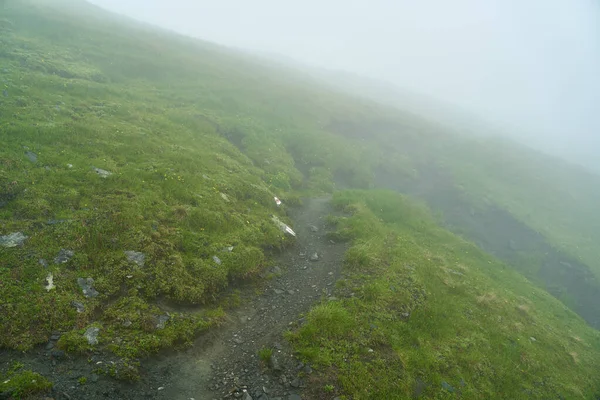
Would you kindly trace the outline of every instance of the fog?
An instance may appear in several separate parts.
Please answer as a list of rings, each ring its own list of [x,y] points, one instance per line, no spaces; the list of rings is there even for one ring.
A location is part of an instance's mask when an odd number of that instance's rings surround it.
[[[350,71],[369,77],[391,82],[399,87],[424,94],[458,106],[503,127],[507,133],[535,147],[600,167],[595,155],[600,148],[600,75],[600,4],[592,0],[423,0],[418,2],[405,0],[343,0],[289,2],[276,0],[222,0],[218,1],[196,0],[91,0],[97,5],[179,32],[211,41],[261,52],[277,53],[313,66]]]

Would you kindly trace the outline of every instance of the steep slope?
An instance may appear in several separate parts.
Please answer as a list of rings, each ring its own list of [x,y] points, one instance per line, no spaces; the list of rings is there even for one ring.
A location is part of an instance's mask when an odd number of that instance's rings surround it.
[[[485,230],[478,219],[472,229],[464,215],[482,215],[492,206],[539,234],[537,248],[515,242],[517,257],[496,251],[505,238],[478,243],[545,288],[553,284],[552,293],[593,325],[599,321],[600,308],[592,301],[598,290],[599,252],[594,246],[600,227],[595,201],[599,178],[508,144],[501,152],[497,143],[451,135],[440,125],[372,102],[330,91],[305,77],[221,47],[182,37],[118,17],[80,1],[5,1],[0,18],[0,237],[0,347],[26,350],[47,342],[74,355],[106,350],[122,360],[106,373],[125,379],[138,379],[137,360],[162,349],[189,345],[198,334],[225,321],[225,309],[236,301],[225,289],[235,282],[252,280],[273,263],[272,255],[293,243],[271,216],[289,224],[286,208],[299,202],[299,197],[333,192],[337,189],[388,187],[418,196],[445,212],[445,222],[476,242]],[[573,374],[557,379],[554,370],[546,374],[556,381],[557,393],[588,395],[596,390],[589,374],[598,361],[597,333],[518,274],[510,272],[497,287],[486,263],[502,268],[494,258],[457,256],[457,262],[469,264],[485,292],[502,292],[513,283],[518,288],[505,296],[513,307],[521,296],[544,311],[532,323],[551,327],[537,334],[548,344],[530,357],[538,363],[556,363],[556,369],[574,365]],[[438,241],[436,230],[413,231],[421,246]],[[569,268],[560,262],[585,270],[566,283],[556,268]],[[580,264],[560,257],[550,264],[538,253],[551,250],[573,258]],[[355,237],[377,242],[381,232],[367,229]],[[467,337],[489,321],[477,318],[477,323],[463,325]],[[518,310],[510,307],[497,309],[516,324]],[[566,333],[582,339],[582,345],[564,343]],[[496,389],[487,380],[476,393],[488,393]],[[533,369],[525,382],[530,385],[542,372]],[[484,339],[503,320],[478,333]],[[466,374],[474,374],[474,365],[460,364]],[[504,222],[500,219],[490,221],[492,231]],[[283,208],[274,204],[274,195],[284,200]],[[427,287],[423,290],[442,295],[438,287]],[[432,326],[415,326],[415,335]],[[458,239],[444,231],[454,247]],[[585,283],[585,297],[576,297]],[[556,348],[562,349],[556,362],[553,356]],[[575,388],[565,387],[572,376]],[[437,310],[439,301],[427,306]]]

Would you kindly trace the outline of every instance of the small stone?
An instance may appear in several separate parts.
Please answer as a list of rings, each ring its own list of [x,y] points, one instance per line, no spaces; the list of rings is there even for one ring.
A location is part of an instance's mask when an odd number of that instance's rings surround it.
[[[253,399],[250,394],[246,391],[244,391],[242,396],[242,400],[253,400]]]
[[[213,261],[218,265],[221,265],[222,263],[221,259],[215,255],[215,256],[212,257]]]
[[[100,330],[100,328],[96,327],[89,327],[84,334],[84,336],[87,340],[90,345],[94,345],[98,344],[98,337]]]
[[[44,258],[43,260],[42,258],[38,260],[38,262],[42,267],[46,268],[48,267],[48,263]]]
[[[75,310],[79,313],[83,313],[85,311],[85,307],[83,303],[77,301],[73,301],[72,300],[71,305],[77,309]]]
[[[238,337],[234,338],[233,341],[237,344],[243,344],[244,342],[244,340]]]
[[[54,259],[54,263],[57,264],[63,264],[69,261],[74,255],[74,251],[65,249],[61,249],[58,254]]]
[[[50,340],[56,341],[60,339],[61,335],[62,334],[58,332],[54,332],[50,337]]]
[[[273,371],[280,372],[282,371],[282,367],[279,361],[275,355],[273,353],[269,359],[269,363],[268,361],[269,366]]]
[[[290,289],[289,291],[288,289],[288,294],[290,295],[294,295],[296,292],[295,291]]]
[[[108,176],[112,175],[112,172],[107,171],[99,168],[93,167],[92,168],[99,176],[103,178],[107,178]]]
[[[99,375],[95,374],[92,374],[90,377],[90,381],[95,383],[96,382],[99,380]]]
[[[297,394],[292,394],[288,395],[288,396],[287,400],[302,400],[301,396]]]
[[[65,356],[65,352],[61,350],[56,349],[51,352],[51,356],[55,359],[63,359]]]
[[[0,246],[6,247],[9,248],[20,246],[22,246],[27,237],[20,232],[16,232],[4,236],[0,236]]]
[[[156,329],[158,329],[160,330],[165,328],[166,323],[170,318],[170,316],[166,315],[160,315],[157,320]]]
[[[128,260],[129,261],[134,263],[140,267],[144,267],[145,261],[145,254],[141,252],[131,251],[124,251],[125,254]]]
[[[421,396],[425,390],[427,385],[421,379],[417,377],[415,381],[415,385],[413,391],[413,398],[417,398]]]
[[[299,378],[295,378],[295,379],[291,381],[290,385],[295,388],[300,388],[304,386],[304,385],[301,379]]]
[[[273,289],[273,290],[276,295],[280,295],[284,293],[284,291],[279,289]]]
[[[30,151],[26,151],[25,154],[26,157],[33,163],[37,163],[37,154],[34,153]]]
[[[53,274],[50,272],[49,272],[46,278],[46,284],[44,287],[46,290],[48,292],[52,290],[56,287],[53,282]]]
[[[309,230],[310,228],[311,232],[314,232],[315,233],[319,231],[319,229],[314,225],[309,225]]]
[[[536,342],[537,341],[535,337],[531,337],[529,338],[532,342]]]
[[[8,97],[9,95],[7,90],[3,90],[2,94],[3,94],[4,97]]]
[[[72,167],[73,169],[73,165],[71,164],[67,164],[67,168],[71,169]]]
[[[48,342],[46,346],[45,347],[46,350],[52,350],[50,349],[54,348],[55,344],[52,342]]]
[[[441,385],[443,389],[444,389],[450,392],[454,392],[455,389],[448,383],[446,381],[442,381]]]
[[[132,321],[128,320],[126,320],[122,322],[122,326],[124,327],[128,327],[132,325]]]
[[[313,253],[310,257],[310,261],[317,261],[319,260],[319,256],[317,252]]]
[[[271,272],[274,274],[279,275],[282,273],[281,268],[279,266],[275,266],[271,268]]]
[[[98,296],[99,294],[93,287],[94,280],[93,279],[88,277],[87,279],[82,278],[78,278],[77,282],[81,289],[85,297],[89,298],[93,298]]]
[[[312,374],[313,370],[310,365],[309,366],[308,364],[304,366],[303,371],[307,374]]]

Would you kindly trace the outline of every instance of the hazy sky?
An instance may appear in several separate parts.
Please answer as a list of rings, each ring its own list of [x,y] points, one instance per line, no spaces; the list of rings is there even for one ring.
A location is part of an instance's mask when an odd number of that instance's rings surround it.
[[[282,0],[91,0],[96,4],[173,30],[219,43],[282,54],[310,64],[346,70],[393,82],[400,86],[457,104],[486,118],[504,122],[523,129],[530,143],[544,144],[551,150],[569,146],[569,150],[591,156],[600,150],[600,2],[592,0],[305,0],[293,2]]]

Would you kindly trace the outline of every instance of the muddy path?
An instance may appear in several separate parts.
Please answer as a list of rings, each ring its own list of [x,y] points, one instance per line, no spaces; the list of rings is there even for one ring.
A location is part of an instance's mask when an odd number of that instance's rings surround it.
[[[172,399],[215,399],[230,398],[277,399],[300,398],[304,384],[298,376],[299,372],[310,373],[310,366],[304,366],[295,359],[283,336],[290,326],[301,322],[301,316],[320,300],[332,296],[335,282],[339,277],[346,245],[329,241],[325,236],[325,217],[330,214],[329,198],[307,200],[301,209],[290,212],[297,236],[297,243],[278,258],[278,265],[270,271],[274,275],[257,296],[247,293],[240,308],[230,314],[228,322],[222,329],[212,332],[209,337],[200,338],[195,346],[171,359],[168,381],[159,398]],[[264,348],[273,349],[273,365],[269,368],[260,359],[257,352]]]
[[[332,213],[329,198],[306,199],[302,207],[288,211],[297,235],[296,243],[276,257],[277,266],[272,268],[259,286],[251,285],[241,289],[241,305],[228,313],[227,320],[221,328],[215,329],[198,338],[191,348],[178,352],[169,352],[141,361],[140,369],[141,379],[137,383],[128,384],[94,373],[98,363],[111,363],[111,356],[100,351],[86,357],[74,357],[43,345],[28,353],[0,350],[0,367],[4,368],[14,361],[19,361],[50,379],[54,384],[53,392],[41,397],[56,400],[69,399],[159,399],[206,400],[230,398],[269,400],[308,399],[303,393],[305,384],[301,377],[312,374],[311,366],[299,363],[283,335],[290,327],[302,323],[303,316],[314,304],[333,295],[335,282],[340,276],[346,244],[332,242],[326,238],[326,217]],[[270,367],[260,360],[257,352],[264,348],[274,349]]]

